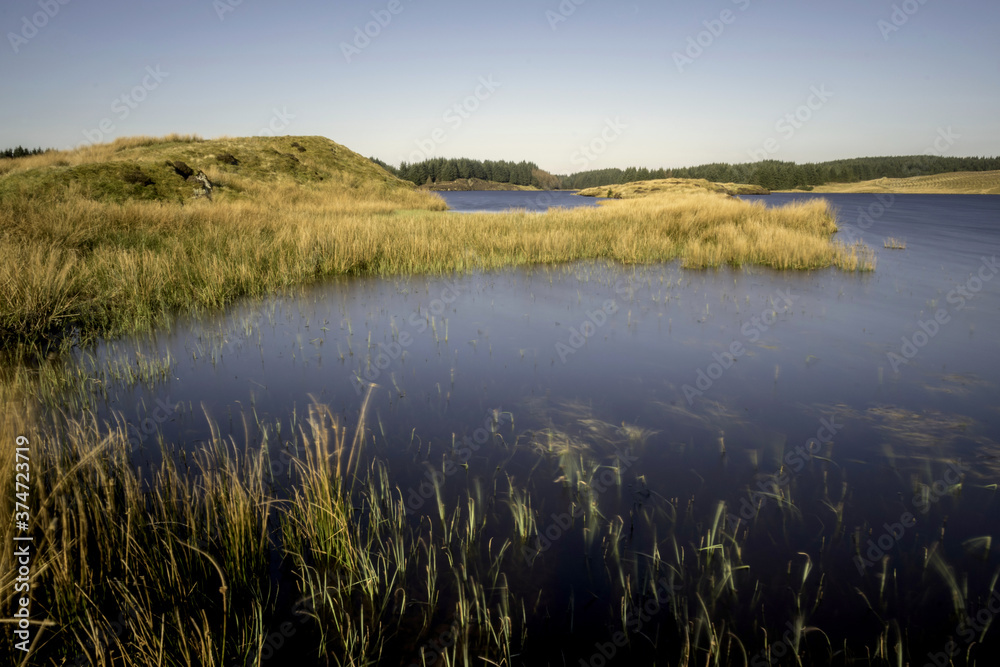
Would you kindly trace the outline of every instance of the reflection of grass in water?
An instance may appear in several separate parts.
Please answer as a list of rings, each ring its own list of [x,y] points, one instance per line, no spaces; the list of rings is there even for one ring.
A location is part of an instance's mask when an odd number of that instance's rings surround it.
[[[553,412],[547,425],[513,441],[514,458],[499,468],[472,460],[469,471],[441,477],[427,514],[408,514],[406,494],[393,481],[390,465],[378,458],[364,419],[350,430],[324,406],[314,405],[281,444],[265,429],[262,449],[249,451],[220,436],[218,429],[197,455],[177,461],[167,448],[161,465],[140,475],[130,458],[124,432],[102,436],[91,421],[66,421],[53,438],[7,411],[2,416],[0,437],[10,442],[17,431],[31,434],[36,487],[34,608],[52,624],[43,632],[37,656],[88,651],[93,664],[254,664],[286,607],[279,606],[267,567],[280,562],[282,590],[303,598],[294,644],[335,664],[421,663],[421,649],[451,630],[444,664],[470,664],[477,657],[498,665],[530,661],[556,645],[573,655],[622,632],[627,641],[620,651],[636,661],[744,667],[755,654],[770,660],[786,640],[804,664],[869,659],[891,665],[924,645],[914,627],[953,629],[952,615],[981,603],[982,557],[990,558],[988,535],[966,539],[959,545],[979,559],[974,566],[947,556],[934,531],[920,532],[862,575],[852,575],[851,558],[884,519],[856,506],[845,479],[842,492],[830,493],[825,476],[836,468],[817,459],[749,521],[730,522],[729,489],[703,489],[689,498],[642,471],[641,462],[664,438],[635,424],[614,425],[580,405]],[[551,528],[552,492],[565,492],[585,509],[583,517],[571,519],[549,548],[526,560],[521,549]],[[296,456],[289,498],[278,493],[268,478],[270,446],[283,444]],[[7,606],[13,591],[11,549],[0,553],[0,585]],[[872,620],[877,630],[844,635],[842,616]],[[713,413],[730,416],[726,437],[741,438],[736,418],[722,405]],[[135,609],[118,635],[112,626],[122,608]],[[11,448],[0,449],[0,466],[13,467]],[[615,452],[640,456],[640,463],[627,467]],[[14,493],[9,476],[0,478],[0,495]],[[657,609],[640,617],[637,609],[659,597]],[[948,512],[965,509],[959,497],[947,499]],[[524,475],[523,460],[538,462],[532,474]],[[14,529],[8,524],[0,534],[10,544]],[[559,583],[579,572],[570,588]],[[935,508],[928,526],[944,514]],[[5,635],[0,652],[12,650]]]
[[[926,383],[922,385],[927,392],[947,394],[959,396],[966,396],[975,391],[982,391],[995,386],[990,382],[971,374],[947,374],[940,377],[941,384],[934,384]]]

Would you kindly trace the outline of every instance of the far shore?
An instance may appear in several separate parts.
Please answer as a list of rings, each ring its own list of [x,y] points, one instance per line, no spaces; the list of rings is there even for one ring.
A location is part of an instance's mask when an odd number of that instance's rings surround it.
[[[925,194],[1000,194],[1000,171],[984,171],[982,172],[955,172],[906,178],[883,178],[851,183],[830,183],[810,187],[806,189],[799,189],[776,191],[781,192],[848,193]]]

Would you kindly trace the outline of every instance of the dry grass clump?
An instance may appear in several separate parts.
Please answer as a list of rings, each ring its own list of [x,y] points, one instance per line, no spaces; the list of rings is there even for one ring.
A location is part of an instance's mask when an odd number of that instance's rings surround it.
[[[884,240],[883,248],[892,249],[906,249],[906,240],[898,239],[894,237],[889,237]]]

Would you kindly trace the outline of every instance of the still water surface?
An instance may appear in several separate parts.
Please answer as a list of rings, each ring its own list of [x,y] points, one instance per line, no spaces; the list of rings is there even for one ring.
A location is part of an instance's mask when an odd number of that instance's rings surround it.
[[[423,481],[423,462],[442,458],[459,442],[484,428],[500,434],[469,461],[472,471],[499,466],[530,485],[540,512],[563,511],[566,503],[547,468],[524,445],[545,431],[582,431],[595,425],[643,435],[637,464],[627,470],[622,490],[601,499],[609,516],[647,498],[719,498],[735,509],[763,476],[791,470],[790,491],[808,518],[796,539],[804,551],[830,525],[823,493],[844,504],[844,529],[893,521],[914,507],[910,492],[915,478],[930,484],[955,459],[970,469],[962,494],[941,499],[931,517],[947,516],[951,559],[962,559],[962,539],[999,532],[1000,512],[993,487],[1000,476],[1000,267],[1000,197],[824,195],[839,208],[840,239],[861,238],[878,251],[875,273],[781,272],[758,268],[685,271],[674,262],[635,268],[596,262],[453,276],[336,280],[288,295],[240,303],[217,316],[185,319],[140,343],[152,354],[169,353],[176,362],[171,379],[154,387],[119,388],[100,410],[140,425],[158,400],[177,407],[157,429],[167,441],[192,450],[209,437],[206,413],[240,446],[260,446],[260,424],[283,423],[286,427],[315,400],[329,405],[350,424],[356,423],[364,392],[374,383],[369,419],[378,455],[385,458],[404,493]],[[444,193],[451,205],[500,197],[502,206],[544,193]],[[847,546],[825,572],[849,580],[855,569]],[[814,437],[820,439],[825,467],[801,454]],[[882,240],[889,236],[905,240],[906,250],[884,250]],[[771,195],[763,200],[772,206],[811,195]],[[994,548],[980,570],[986,578],[1000,561]],[[149,457],[155,439],[133,428]],[[568,566],[564,582],[587,576]],[[284,471],[280,452],[272,453],[276,474]],[[797,448],[804,467],[786,458]],[[573,544],[556,545],[571,557]],[[757,569],[766,573],[766,550]],[[431,511],[413,501],[416,514]]]

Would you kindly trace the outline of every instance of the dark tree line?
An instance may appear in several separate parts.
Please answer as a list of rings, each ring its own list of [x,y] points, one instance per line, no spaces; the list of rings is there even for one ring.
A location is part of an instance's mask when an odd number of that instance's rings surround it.
[[[402,162],[398,168],[372,157],[373,161],[400,178],[421,185],[428,183],[446,182],[462,179],[474,178],[501,183],[548,188],[558,187],[558,180],[538,168],[537,164],[530,162],[495,161],[489,160],[483,161],[465,158],[452,159],[435,158],[413,163]]]
[[[11,149],[9,148],[0,152],[0,158],[16,158],[39,154],[46,153],[49,149],[36,148],[32,149],[27,149],[19,145],[15,148]]]
[[[716,182],[747,183],[778,190],[812,186],[832,182],[846,183],[883,178],[901,178],[961,171],[984,171],[1000,169],[1000,157],[949,157],[924,155],[844,159],[826,162],[801,164],[771,160],[742,164],[717,163],[674,169],[618,168],[587,171],[560,177],[563,188],[576,189],[662,178],[702,178]]]

